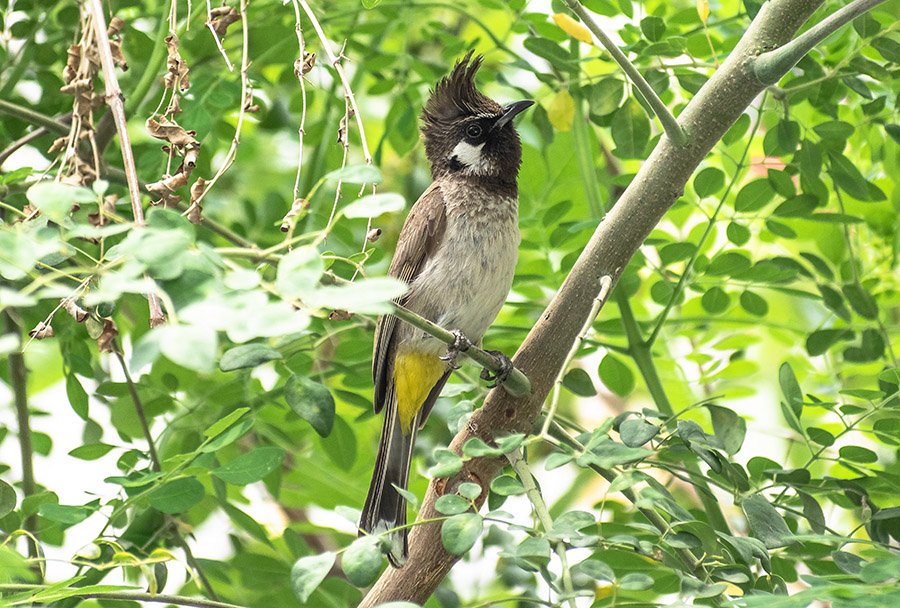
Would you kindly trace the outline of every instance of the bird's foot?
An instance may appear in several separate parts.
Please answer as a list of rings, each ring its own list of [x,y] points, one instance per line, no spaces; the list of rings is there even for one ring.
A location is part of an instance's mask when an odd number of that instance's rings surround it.
[[[459,354],[468,350],[473,344],[465,335],[461,330],[455,329],[450,331],[454,337],[454,342],[448,345],[446,354],[440,357],[441,360],[447,362],[454,363],[458,357]]]
[[[502,385],[506,380],[514,368],[512,361],[503,353],[499,351],[485,351],[494,356],[500,370],[495,372],[484,367],[480,375],[483,380],[492,381],[487,388],[493,388]]]

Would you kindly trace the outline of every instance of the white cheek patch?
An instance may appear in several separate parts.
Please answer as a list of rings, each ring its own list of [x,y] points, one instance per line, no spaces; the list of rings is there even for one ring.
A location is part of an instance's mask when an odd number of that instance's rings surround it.
[[[481,164],[481,152],[484,146],[484,143],[475,146],[465,141],[460,141],[455,147],[450,155],[451,159],[454,159],[467,167],[472,167]]]

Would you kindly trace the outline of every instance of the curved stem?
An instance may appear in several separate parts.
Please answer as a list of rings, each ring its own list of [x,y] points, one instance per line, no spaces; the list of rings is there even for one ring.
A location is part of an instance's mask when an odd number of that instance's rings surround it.
[[[829,16],[796,38],[776,49],[760,54],[753,63],[753,68],[756,76],[760,83],[767,85],[774,84],[816,46],[849,22],[872,9],[885,0],[855,0]]]
[[[675,144],[682,146],[688,143],[688,136],[648,82],[624,54],[602,30],[579,2],[575,0],[565,0],[566,5],[576,14],[610,54],[613,59],[632,81],[646,99],[659,120],[666,134]]]

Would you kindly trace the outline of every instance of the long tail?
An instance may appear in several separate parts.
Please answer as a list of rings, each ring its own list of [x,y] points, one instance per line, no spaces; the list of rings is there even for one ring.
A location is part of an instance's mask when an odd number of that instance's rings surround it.
[[[371,482],[359,525],[360,529],[372,535],[406,525],[406,501],[393,486],[406,490],[412,454],[418,424],[413,423],[409,435],[402,434],[397,411],[396,396],[389,395],[377,457]],[[405,563],[408,551],[407,531],[405,527],[390,534],[392,548],[388,556],[389,560],[394,567],[400,567]]]

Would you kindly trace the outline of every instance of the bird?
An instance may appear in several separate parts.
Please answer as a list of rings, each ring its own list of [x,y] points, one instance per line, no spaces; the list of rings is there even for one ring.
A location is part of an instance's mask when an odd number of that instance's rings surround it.
[[[512,286],[520,240],[518,221],[518,176],[523,150],[512,120],[535,102],[523,99],[503,106],[480,92],[474,81],[484,58],[469,51],[444,78],[438,81],[424,107],[420,120],[425,154],[431,166],[432,182],[412,207],[401,230],[388,274],[409,284],[407,292],[395,302],[453,332],[455,338],[451,347],[388,314],[377,319],[373,352],[374,410],[385,414],[373,475],[359,524],[360,534],[381,534],[389,540],[388,559],[393,567],[402,567],[408,555],[405,500],[401,493],[407,487],[414,441],[457,363],[459,352],[480,341],[502,307]],[[500,372],[492,376],[483,372],[481,377],[501,384],[513,366],[500,352],[492,351],[502,363]]]

